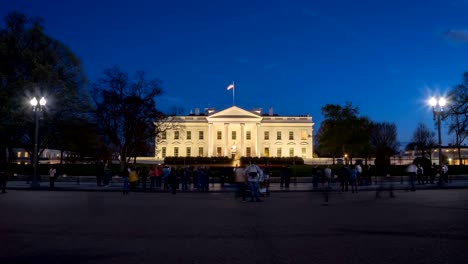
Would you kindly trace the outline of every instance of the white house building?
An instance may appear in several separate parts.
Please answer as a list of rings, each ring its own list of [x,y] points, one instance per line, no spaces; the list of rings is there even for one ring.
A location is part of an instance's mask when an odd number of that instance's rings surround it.
[[[176,128],[168,130],[160,134],[156,144],[156,160],[162,160],[166,157],[209,157],[228,156],[237,159],[241,157],[300,157],[310,161],[313,157],[313,124],[312,119],[309,115],[283,116],[273,114],[271,107],[268,113],[261,114],[261,110],[248,111],[236,106],[220,111],[208,108],[203,114],[197,109],[188,116],[177,116],[172,118],[177,124]]]

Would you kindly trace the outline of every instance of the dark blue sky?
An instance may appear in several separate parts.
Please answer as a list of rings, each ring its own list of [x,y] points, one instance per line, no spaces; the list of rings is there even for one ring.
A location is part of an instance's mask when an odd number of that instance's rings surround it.
[[[0,0],[0,16],[17,9],[29,16],[43,17],[46,33],[68,45],[81,59],[88,77],[92,81],[101,76],[104,69],[116,65],[131,73],[140,70],[147,72],[147,77],[160,79],[165,92],[160,105],[166,110],[174,106],[182,107],[187,113],[195,108],[213,107],[220,109],[232,106],[232,93],[225,88],[235,80],[236,105],[248,109],[261,106],[266,112],[272,106],[275,113],[286,115],[311,114],[318,129],[323,118],[319,109],[326,104],[345,104],[346,100],[359,107],[360,114],[377,121],[393,122],[398,126],[399,141],[408,142],[418,123],[423,122],[433,129],[432,114],[426,103],[431,95],[444,93],[460,82],[463,72],[468,71],[468,0],[420,1],[396,0],[370,1],[274,1],[173,0],[169,1],[147,0],[93,0]],[[450,137],[444,137],[444,144],[451,141]]]

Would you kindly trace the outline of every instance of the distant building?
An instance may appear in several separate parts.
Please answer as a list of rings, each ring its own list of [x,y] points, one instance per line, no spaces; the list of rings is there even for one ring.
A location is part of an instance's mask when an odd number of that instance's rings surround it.
[[[199,109],[187,116],[172,116],[171,121],[177,123],[177,127],[166,131],[160,134],[156,146],[156,160],[162,160],[166,157],[214,157],[227,156],[236,159],[243,157],[300,157],[310,161],[313,157],[313,124],[312,119],[309,115],[283,116],[273,114],[273,110],[269,109],[268,113],[262,113],[260,109],[249,111],[233,106],[221,111],[207,108],[202,114]]]

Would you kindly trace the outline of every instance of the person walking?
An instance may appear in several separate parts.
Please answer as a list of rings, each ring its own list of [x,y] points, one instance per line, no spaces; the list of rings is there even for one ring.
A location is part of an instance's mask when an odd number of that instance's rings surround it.
[[[415,179],[417,171],[417,166],[413,163],[412,163],[408,165],[407,170],[407,174],[408,174],[411,191],[416,191],[415,184]]]
[[[55,167],[52,166],[49,170],[49,190],[53,190],[55,187],[56,174],[56,170]]]

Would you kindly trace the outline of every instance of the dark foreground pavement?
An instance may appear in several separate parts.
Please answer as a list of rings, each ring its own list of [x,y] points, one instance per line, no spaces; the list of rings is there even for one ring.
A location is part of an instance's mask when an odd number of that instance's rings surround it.
[[[324,207],[322,193],[306,192],[275,193],[258,203],[244,203],[234,200],[233,193],[179,193],[174,196],[167,193],[132,193],[126,197],[117,192],[38,192],[11,190],[6,195],[0,195],[0,263],[100,263],[326,263],[468,263],[468,190],[463,189],[447,190],[423,190],[415,192],[397,191],[395,200],[389,198],[375,199],[375,193],[370,191],[357,194],[333,192],[330,196],[330,204]]]

